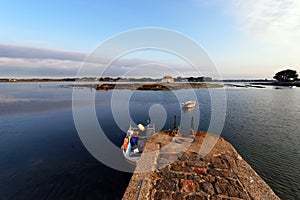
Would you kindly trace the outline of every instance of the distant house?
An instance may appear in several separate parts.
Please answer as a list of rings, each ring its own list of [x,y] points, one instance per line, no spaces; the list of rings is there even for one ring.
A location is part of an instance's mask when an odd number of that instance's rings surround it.
[[[166,83],[174,83],[174,80],[172,76],[164,76],[162,80],[161,81],[161,82]]]

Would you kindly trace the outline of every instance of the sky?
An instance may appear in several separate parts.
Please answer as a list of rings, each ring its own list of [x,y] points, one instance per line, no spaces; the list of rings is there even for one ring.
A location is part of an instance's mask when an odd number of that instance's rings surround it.
[[[60,1],[56,0],[48,1],[28,1],[0,0],[0,77],[18,78],[35,77],[75,77],[80,67],[87,57],[91,53],[104,41],[123,32],[134,29],[148,27],[155,27],[173,30],[184,35],[193,40],[203,48],[214,64],[221,77],[229,79],[246,78],[272,78],[277,71],[288,68],[299,71],[300,55],[300,0],[262,0],[258,1],[248,0],[163,0],[139,0],[109,1],[87,0]],[[142,53],[135,53],[125,56],[115,63],[111,71],[120,72],[125,69],[137,70],[137,66],[146,66],[161,71],[161,75],[168,73],[167,66],[175,66],[179,69],[179,75],[186,76],[193,76],[192,71],[186,70],[188,65],[175,56],[157,52],[146,51]],[[98,61],[85,66],[92,68],[101,67],[108,55],[99,55]],[[214,76],[209,70],[203,74]]]

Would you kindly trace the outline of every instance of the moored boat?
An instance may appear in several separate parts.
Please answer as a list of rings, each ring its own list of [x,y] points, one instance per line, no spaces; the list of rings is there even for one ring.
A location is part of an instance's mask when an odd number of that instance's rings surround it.
[[[155,127],[156,126],[148,124],[145,128],[142,124],[138,124],[137,128],[133,128],[130,124],[130,126],[124,139],[124,142],[121,148],[124,156],[126,160],[132,164],[136,165],[138,161],[139,161],[146,143],[147,139],[152,136],[155,132]]]
[[[194,101],[189,101],[182,103],[182,108],[185,109],[190,109],[195,108],[196,102]]]

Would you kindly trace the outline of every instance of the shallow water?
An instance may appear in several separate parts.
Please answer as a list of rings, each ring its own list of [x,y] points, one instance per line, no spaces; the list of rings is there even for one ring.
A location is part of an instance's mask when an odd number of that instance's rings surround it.
[[[55,199],[59,198],[68,199],[80,198],[99,199],[120,199],[130,179],[130,174],[123,172],[119,172],[103,165],[90,155],[82,144],[77,134],[72,115],[72,88],[58,87],[64,83],[0,83],[0,196],[6,199]],[[300,126],[298,122],[300,118],[300,89],[283,90],[244,88],[226,88],[227,100],[227,108],[225,125],[221,135],[231,143],[245,159],[272,188],[282,199],[300,199]],[[181,96],[187,100],[191,97],[189,91],[179,91],[174,93],[169,91],[135,91],[130,99],[129,108],[133,122],[146,124],[150,118],[148,110],[154,108],[153,113],[159,113],[156,117],[157,123],[166,116],[166,121],[160,128],[167,129],[173,127],[173,116],[177,116],[178,125],[181,117],[182,130],[189,128],[192,115],[196,123],[199,119],[190,111],[182,112],[176,94]],[[110,106],[113,91],[101,91],[96,93],[96,110],[99,122],[108,137],[114,144],[121,146],[124,134],[115,122]],[[200,130],[207,130],[211,115],[211,100],[207,89],[200,89],[195,91],[199,104],[200,114]],[[88,88],[77,88],[84,93],[93,91]],[[118,99],[114,102],[119,105],[123,105],[122,99]],[[217,94],[221,89],[213,89]],[[127,119],[122,123],[128,126]],[[125,93],[131,91],[120,91]]]

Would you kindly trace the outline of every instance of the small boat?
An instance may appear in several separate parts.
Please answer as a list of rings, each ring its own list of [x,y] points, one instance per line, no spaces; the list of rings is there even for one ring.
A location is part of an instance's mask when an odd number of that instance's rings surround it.
[[[296,88],[296,86],[275,86],[274,89],[291,89]]]
[[[182,103],[182,108],[185,109],[190,109],[195,108],[196,102],[194,101],[189,101]]]
[[[121,148],[124,156],[127,161],[132,164],[136,165],[138,161],[139,161],[141,156],[147,140],[155,133],[155,127],[156,126],[148,124],[145,128],[142,124],[140,124],[136,127],[138,128],[134,128],[130,125],[125,138],[123,144]]]

